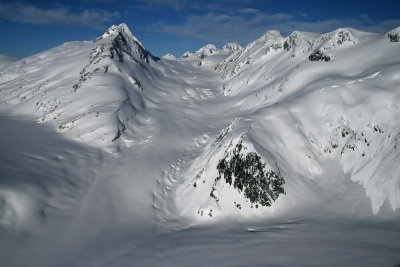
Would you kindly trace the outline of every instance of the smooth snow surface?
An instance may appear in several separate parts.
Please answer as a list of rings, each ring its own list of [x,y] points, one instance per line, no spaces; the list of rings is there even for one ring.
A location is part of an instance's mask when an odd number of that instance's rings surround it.
[[[2,68],[8,65],[17,60],[18,59],[9,56],[0,54],[0,68]]]
[[[93,42],[70,42],[39,54],[10,63],[0,69],[0,266],[303,266],[398,266],[400,262],[400,64],[400,43],[392,41],[389,36],[363,32],[346,28],[323,34],[296,32],[287,37],[270,30],[244,48],[232,42],[221,49],[209,44],[178,59],[170,55],[160,59],[151,55],[125,25],[113,26]],[[217,180],[219,160],[232,155],[232,150],[241,141],[247,152],[257,153],[267,169],[279,173],[285,181],[284,191],[270,207],[252,204],[244,193],[222,179]]]

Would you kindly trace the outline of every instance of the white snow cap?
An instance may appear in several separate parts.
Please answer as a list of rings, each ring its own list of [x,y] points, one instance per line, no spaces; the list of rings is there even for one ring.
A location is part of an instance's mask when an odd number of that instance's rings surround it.
[[[121,24],[117,26],[115,25],[113,25],[104,32],[102,36],[97,39],[109,38],[113,38],[115,37],[120,33],[121,33],[130,38],[134,41],[138,42],[141,46],[143,46],[141,42],[134,36],[127,25],[128,24],[122,23]]]
[[[193,52],[187,51],[181,56],[181,58],[185,58],[190,56],[193,55]]]
[[[168,53],[166,54],[162,57],[164,59],[175,60],[176,58],[177,57],[172,54]]]
[[[197,52],[210,51],[210,50],[215,51],[217,50],[216,46],[213,44],[206,44],[206,45],[200,48]]]

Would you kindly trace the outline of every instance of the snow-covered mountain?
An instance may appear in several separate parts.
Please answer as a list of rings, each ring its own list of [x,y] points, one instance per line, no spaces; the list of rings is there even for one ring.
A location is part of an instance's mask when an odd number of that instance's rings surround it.
[[[172,54],[168,53],[166,54],[162,57],[163,59],[176,60],[176,57]]]
[[[93,41],[87,42],[71,42],[19,61],[3,69],[0,80],[2,89],[1,96],[1,102],[15,105],[15,112],[35,115],[37,122],[50,122],[60,132],[64,132],[72,137],[89,143],[96,142],[110,144],[122,136],[123,142],[129,143],[134,121],[146,120],[143,116],[146,103],[142,84],[151,79],[157,74],[151,66],[157,59],[150,54],[132,34],[125,24],[110,27],[102,36]]]
[[[223,46],[222,49],[225,50],[233,52],[239,51],[239,50],[243,48],[237,43],[231,42],[233,43],[228,43]]]
[[[225,137],[240,120],[248,130],[241,130],[226,140],[218,140],[220,149],[216,150],[212,145],[208,146],[184,176],[192,176],[190,183],[193,187],[176,188],[180,203],[184,203],[183,211],[194,214],[205,214],[204,210],[210,211],[209,215],[221,212],[230,214],[236,210],[240,214],[248,214],[259,203],[242,198],[244,194],[229,183],[222,182],[218,173],[218,164],[227,152],[235,146],[235,138],[248,139],[249,151],[254,151],[254,143],[261,146],[257,149],[266,151],[267,166],[273,169],[274,165],[291,164],[289,177],[308,177],[329,175],[327,159],[335,159],[352,180],[361,183],[370,199],[373,213],[377,213],[385,201],[388,201],[394,210],[399,209],[400,191],[394,189],[400,180],[399,170],[395,162],[400,160],[398,153],[391,148],[397,147],[398,137],[399,116],[397,107],[400,102],[398,91],[397,69],[398,59],[398,43],[390,43],[389,37],[359,31],[352,29],[340,29],[323,35],[313,33],[295,32],[284,39],[278,32],[267,32],[260,38],[214,67],[221,73],[224,81],[221,88],[224,95],[233,95],[238,102],[233,107],[243,112],[237,112],[235,117],[222,132]],[[269,145],[264,141],[258,140],[262,136],[268,137],[277,136],[281,133],[289,135],[280,142],[281,146],[277,148],[277,141]],[[258,138],[253,140],[248,136],[253,130],[252,125],[259,125],[255,134]],[[252,122],[243,122],[242,113],[252,117]],[[376,101],[375,94],[385,99],[385,104]],[[188,204],[193,202],[195,206],[188,210]],[[384,92],[376,91],[380,87],[386,88]],[[285,159],[292,154],[296,156],[290,160]],[[365,61],[363,65],[357,64],[361,60]],[[299,190],[293,189],[292,196]],[[249,206],[250,211],[242,212]]]
[[[209,44],[194,52],[189,52],[178,58],[168,55],[161,58],[153,57],[124,24],[110,28],[94,41],[70,42],[49,50],[8,64],[0,69],[0,118],[3,129],[0,133],[1,159],[0,176],[0,263],[9,266],[200,266],[208,265],[223,266],[339,266],[398,265],[400,202],[400,27],[384,35],[343,28],[325,34],[294,32],[285,38],[278,31],[269,31],[245,47],[230,42],[221,49]],[[358,245],[368,240],[368,246]]]
[[[242,48],[239,44],[235,43],[226,43],[222,48],[218,48],[212,44],[207,44],[200,48],[194,52],[190,52],[188,51],[183,54],[180,58],[181,61],[191,62],[195,66],[210,69],[230,55]]]

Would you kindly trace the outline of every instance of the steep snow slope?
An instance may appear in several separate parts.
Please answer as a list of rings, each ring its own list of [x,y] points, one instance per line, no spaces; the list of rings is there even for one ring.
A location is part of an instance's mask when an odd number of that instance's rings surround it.
[[[400,101],[398,72],[399,56],[398,44],[390,43],[387,37],[361,32],[351,29],[340,29],[324,35],[296,32],[283,39],[277,32],[269,32],[217,66],[225,80],[221,92],[230,94],[224,100],[229,110],[219,111],[230,114],[228,124],[215,139],[206,136],[202,138],[203,147],[194,161],[190,161],[181,172],[173,171],[164,177],[165,186],[174,188],[163,195],[160,205],[165,205],[165,198],[170,199],[172,208],[162,208],[163,212],[170,211],[172,217],[183,215],[210,219],[221,213],[225,215],[239,214],[243,216],[280,212],[308,202],[310,193],[306,193],[297,186],[307,184],[310,179],[330,192],[345,198],[348,193],[337,177],[349,175],[351,180],[362,185],[371,202],[372,212],[376,215],[386,200],[395,211],[400,207],[400,170],[396,162],[400,162],[398,147],[399,137],[399,105]],[[262,155],[269,170],[281,172],[286,182],[284,186],[287,195],[281,195],[272,207],[262,207],[259,202],[244,197],[246,192],[219,178],[218,165],[235,144],[237,138],[241,138],[250,151],[255,151]],[[314,61],[308,57],[316,50],[328,51],[333,59],[327,62]],[[262,190],[255,190],[255,194],[262,194]],[[340,174],[337,170],[338,166],[344,171]],[[231,92],[225,90],[230,87]]]
[[[247,87],[254,80],[261,79],[265,81],[256,83],[263,86],[276,82],[274,76],[281,78],[287,77],[292,70],[299,64],[313,55],[318,51],[328,57],[320,59],[317,56],[315,60],[320,60],[324,59],[333,60],[335,54],[345,49],[355,45],[358,40],[355,35],[362,39],[368,38],[369,33],[364,33],[351,29],[338,29],[336,31],[322,35],[313,33],[299,32],[294,32],[284,39],[278,31],[268,31],[261,37],[216,66],[215,69],[222,72],[222,77],[230,80],[224,86],[224,93],[227,94],[239,87]],[[246,80],[238,76],[244,76],[248,79]],[[292,68],[287,69],[288,66]],[[258,68],[255,68],[256,64]]]
[[[132,142],[132,134],[135,130],[133,124],[129,124],[131,128],[127,127],[126,121],[135,121],[139,124],[145,119],[143,111],[146,107],[142,84],[158,75],[151,71],[151,64],[155,64],[156,59],[149,54],[131,33],[125,24],[109,28],[103,35],[92,42],[71,42],[22,60],[2,69],[0,79],[1,96],[0,102],[13,104],[13,112],[29,114],[34,114],[39,122],[50,122],[56,129],[84,142],[109,144],[118,140],[118,145],[127,146]]]
[[[73,42],[16,62],[0,70],[1,131],[0,178],[0,262],[6,266],[236,266],[369,266],[394,266],[399,263],[399,168],[400,56],[399,43],[392,41],[393,34],[379,35],[343,28],[326,34],[296,32],[285,38],[277,32],[268,32],[244,48],[219,50],[208,46],[184,59],[155,59],[132,34],[124,24],[111,28],[93,42]],[[210,52],[202,60],[198,56]]]

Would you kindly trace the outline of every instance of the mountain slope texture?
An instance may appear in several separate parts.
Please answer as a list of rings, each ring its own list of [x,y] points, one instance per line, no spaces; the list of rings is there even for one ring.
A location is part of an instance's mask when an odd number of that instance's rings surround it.
[[[383,35],[344,28],[323,34],[296,31],[286,37],[275,31],[268,31],[245,47],[230,42],[220,49],[211,44],[179,57],[168,54],[161,58],[153,56],[124,24],[111,27],[94,41],[70,42],[35,55],[17,60],[0,57],[0,145],[2,149],[0,165],[0,266],[390,266],[400,264],[400,106],[400,27]]]

